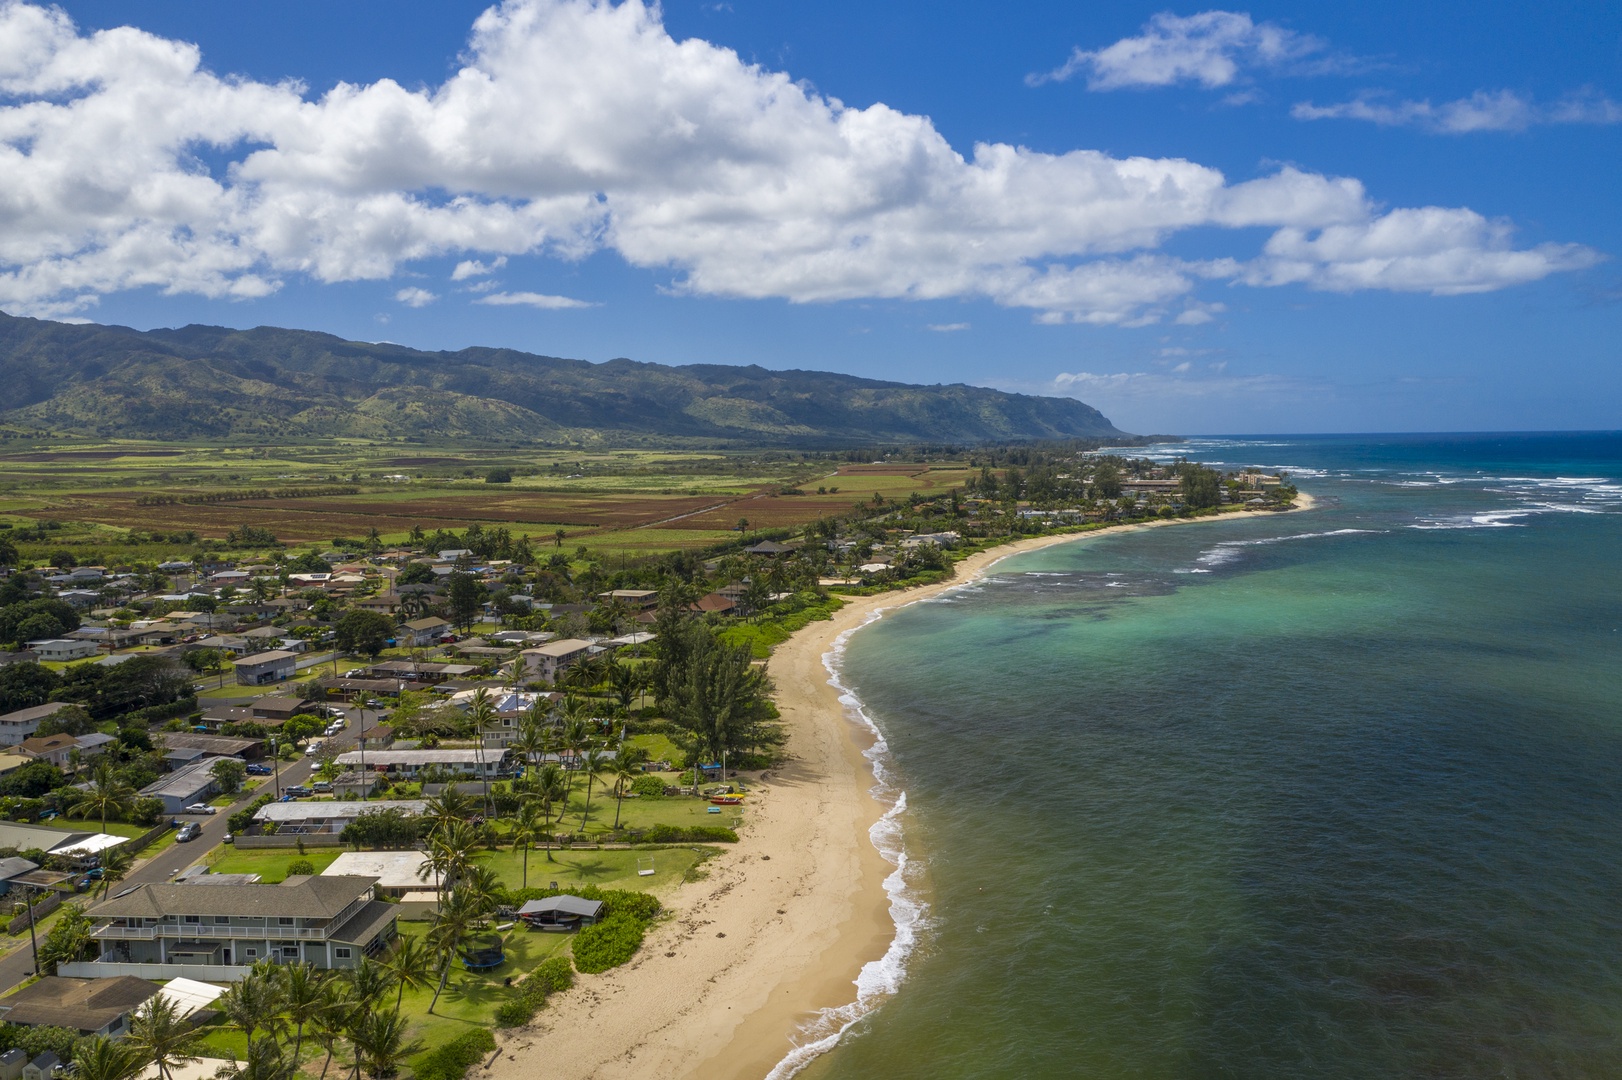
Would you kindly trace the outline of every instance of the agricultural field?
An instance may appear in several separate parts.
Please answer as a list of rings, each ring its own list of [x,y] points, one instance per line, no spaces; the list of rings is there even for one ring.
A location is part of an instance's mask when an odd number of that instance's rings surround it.
[[[404,543],[412,531],[463,530],[473,523],[532,538],[537,545],[579,547],[603,554],[648,555],[710,546],[736,535],[743,521],[749,530],[796,528],[873,498],[902,499],[912,492],[931,495],[961,484],[970,473],[959,464],[900,463],[856,464],[786,451],[724,451],[432,450],[339,442],[303,448],[210,447],[127,444],[20,449],[0,455],[0,530],[8,526],[25,554],[73,553],[82,564],[177,554],[200,539],[221,540],[244,526],[265,530],[290,547],[305,547],[377,533],[385,544]],[[487,482],[493,469],[511,475],[507,482]]]

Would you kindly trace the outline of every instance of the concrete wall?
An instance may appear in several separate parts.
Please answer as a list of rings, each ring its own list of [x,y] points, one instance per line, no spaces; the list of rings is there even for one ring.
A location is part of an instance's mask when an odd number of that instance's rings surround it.
[[[80,978],[111,978],[126,975],[149,980],[187,978],[207,982],[233,982],[247,975],[250,969],[246,966],[225,965],[93,962],[74,962],[58,964],[58,975]]]

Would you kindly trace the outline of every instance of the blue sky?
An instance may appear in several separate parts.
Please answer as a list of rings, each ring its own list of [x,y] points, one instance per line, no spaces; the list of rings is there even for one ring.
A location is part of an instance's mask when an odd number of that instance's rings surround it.
[[[279,324],[430,348],[501,345],[561,356],[821,368],[913,382],[963,382],[1082,397],[1131,431],[1187,432],[1622,428],[1622,231],[1615,188],[1622,118],[1622,10],[1613,5],[1405,4],[1164,7],[1157,4],[670,3],[659,9],[551,0],[504,4],[69,3],[0,5],[0,310],[154,326]]]

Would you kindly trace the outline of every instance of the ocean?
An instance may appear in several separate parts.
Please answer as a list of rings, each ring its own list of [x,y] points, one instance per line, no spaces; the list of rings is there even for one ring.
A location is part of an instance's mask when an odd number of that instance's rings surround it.
[[[1088,1077],[1102,1080],[1552,1078],[1622,1078],[1622,435],[1614,434],[1203,438],[1151,449],[1147,456],[1286,470],[1319,509],[1102,535],[1008,558],[978,582],[887,614],[851,636],[833,661],[852,706],[883,735],[875,754],[886,800],[903,801],[875,835],[904,865],[891,879],[898,941],[863,977],[863,1003],[827,1021],[848,1030],[801,1077]]]

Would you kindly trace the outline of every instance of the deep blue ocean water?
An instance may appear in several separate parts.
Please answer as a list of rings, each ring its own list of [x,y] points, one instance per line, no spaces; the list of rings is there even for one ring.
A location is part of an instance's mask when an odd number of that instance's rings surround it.
[[[905,793],[909,891],[928,906],[899,989],[802,1075],[820,1077],[1092,1077],[1124,1080],[1622,1077],[1622,435],[1560,435],[1203,438],[1153,451],[1214,463],[1287,469],[1319,509],[1099,536],[1004,560],[983,581],[886,615],[850,639],[840,672],[888,743],[885,764]]]

